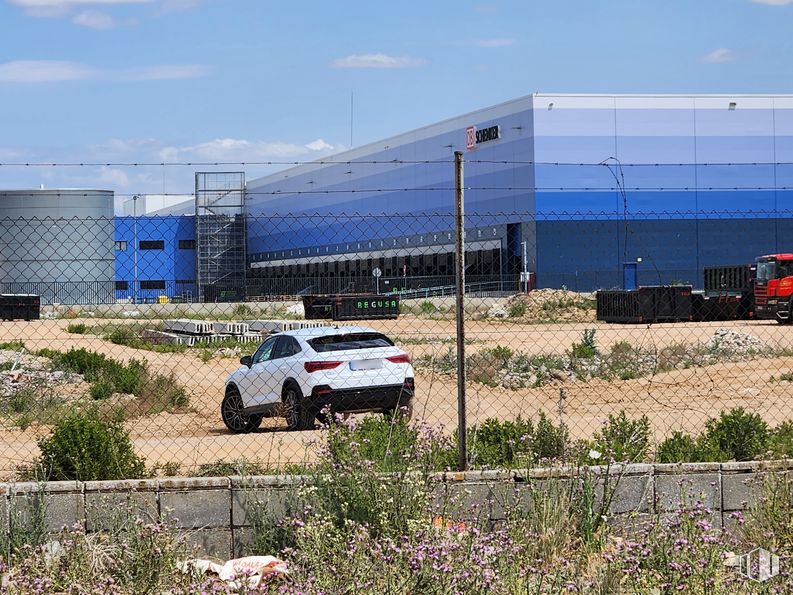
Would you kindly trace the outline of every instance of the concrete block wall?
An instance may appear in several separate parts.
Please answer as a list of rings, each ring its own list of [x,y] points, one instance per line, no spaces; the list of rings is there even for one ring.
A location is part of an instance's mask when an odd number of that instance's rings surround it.
[[[90,532],[102,530],[118,519],[132,515],[147,522],[163,520],[185,533],[189,544],[196,545],[203,554],[223,559],[252,553],[254,509],[276,519],[287,515],[294,500],[295,490],[308,479],[298,476],[215,477],[213,478],[173,478],[95,482],[0,483],[0,532],[7,534],[35,518],[42,524],[41,531],[52,534],[79,523]],[[762,478],[769,472],[787,473],[793,481],[793,461],[767,462],[634,465],[590,468],[595,479],[595,498],[602,503],[604,495],[609,498],[609,516],[616,521],[671,514],[679,507],[701,502],[712,511],[713,525],[731,528],[731,513],[744,510],[761,495]],[[450,515],[474,515],[495,522],[504,520],[509,505],[530,503],[537,490],[566,489],[576,478],[576,470],[548,468],[523,471],[498,471],[452,472],[436,474],[435,502],[448,502],[446,509]]]

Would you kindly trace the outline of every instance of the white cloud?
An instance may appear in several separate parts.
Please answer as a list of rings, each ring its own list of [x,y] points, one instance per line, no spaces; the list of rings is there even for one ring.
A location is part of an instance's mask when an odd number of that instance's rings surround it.
[[[97,75],[97,71],[91,67],[78,63],[63,61],[50,61],[20,60],[0,64],[0,83],[27,83],[58,82],[90,79]]]
[[[331,62],[331,66],[335,68],[354,68],[387,69],[418,67],[423,65],[427,62],[421,58],[414,58],[406,56],[395,57],[379,53],[375,54],[356,54],[337,59]]]
[[[788,5],[793,4],[793,0],[752,0],[752,2],[772,6],[784,6]]]
[[[701,57],[700,62],[707,64],[729,63],[735,61],[737,57],[736,53],[732,50],[725,48],[719,48]]]
[[[318,139],[305,145],[306,148],[312,151],[316,151],[333,150],[335,147],[327,143],[322,139]]]
[[[485,48],[504,47],[514,45],[516,42],[516,40],[512,38],[494,38],[492,39],[478,40],[474,43],[479,47]]]
[[[72,22],[78,25],[94,29],[110,29],[114,27],[115,23],[111,15],[101,12],[92,10],[88,10],[78,13],[72,20]]]
[[[99,182],[101,186],[107,186],[113,188],[120,188],[124,189],[130,187],[130,180],[128,174],[123,170],[117,168],[107,167],[102,167],[99,172],[96,178],[97,182]]]
[[[256,162],[294,160],[314,157],[313,153],[325,153],[339,149],[321,139],[317,139],[309,143],[302,145],[293,143],[254,141],[242,139],[223,138],[185,147],[164,147],[159,152],[160,160],[168,162],[184,162],[197,161],[220,162]]]
[[[134,4],[146,4],[154,2],[156,0],[8,0],[11,4],[22,8],[26,14],[36,17],[56,17],[65,15],[75,9],[79,9],[86,6],[100,6]]]
[[[198,65],[159,65],[112,70],[104,70],[80,63],[61,61],[39,60],[19,60],[0,64],[0,83],[36,83],[87,80],[151,81],[168,80],[178,80],[198,78],[208,75],[209,70],[206,66]]]

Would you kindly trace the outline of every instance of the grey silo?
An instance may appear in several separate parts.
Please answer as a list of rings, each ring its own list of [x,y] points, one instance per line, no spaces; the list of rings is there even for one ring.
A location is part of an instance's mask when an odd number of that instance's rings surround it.
[[[41,189],[37,190],[0,190],[0,293],[29,293],[41,295],[42,303],[81,304],[114,302],[115,259],[114,254],[114,191],[87,189]]]

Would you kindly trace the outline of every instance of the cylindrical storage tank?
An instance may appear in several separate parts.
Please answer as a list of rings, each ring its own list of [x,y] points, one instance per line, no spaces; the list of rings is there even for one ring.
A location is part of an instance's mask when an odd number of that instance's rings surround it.
[[[114,302],[115,257],[114,250],[114,192],[105,190],[60,189],[0,191],[0,293],[33,294],[40,295],[42,304],[97,304]]]

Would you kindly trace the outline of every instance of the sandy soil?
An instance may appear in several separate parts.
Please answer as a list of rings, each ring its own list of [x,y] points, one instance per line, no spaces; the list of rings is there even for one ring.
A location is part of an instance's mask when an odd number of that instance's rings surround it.
[[[607,415],[623,409],[631,416],[648,415],[657,437],[676,429],[699,431],[706,419],[737,405],[759,413],[772,424],[793,418],[791,384],[770,381],[771,377],[793,371],[793,356],[674,371],[643,379],[609,382],[600,380],[564,384],[560,408],[560,386],[512,390],[469,383],[467,390],[468,424],[489,417],[535,416],[539,409],[550,413],[554,420],[564,419],[574,437],[589,437]],[[219,459],[249,458],[275,465],[310,459],[313,445],[320,431],[289,432],[281,419],[265,420],[260,431],[243,436],[227,433],[218,413],[226,375],[240,365],[234,358],[214,359],[204,364],[195,354],[161,354],[115,345],[95,336],[66,333],[65,327],[76,320],[44,320],[32,322],[0,322],[0,341],[23,340],[29,349],[86,347],[119,359],[146,358],[154,370],[173,373],[192,398],[189,412],[165,413],[129,420],[127,426],[137,448],[149,464],[178,462],[185,471]],[[561,354],[582,337],[584,329],[595,328],[598,345],[603,351],[619,340],[644,348],[707,341],[720,326],[755,335],[773,348],[793,348],[793,329],[773,322],[753,321],[644,325],[609,325],[601,323],[579,323],[530,325],[498,320],[466,322],[468,352],[499,345],[531,354]],[[403,316],[399,321],[379,321],[368,324],[403,342],[414,358],[427,354],[441,355],[454,348],[455,321]],[[457,422],[457,391],[454,377],[417,373],[415,414],[431,424],[454,428]],[[49,428],[35,425],[23,430],[14,428],[0,431],[0,476],[8,474],[15,464],[30,462],[37,454],[36,439],[48,433]],[[97,320],[84,320],[87,325],[97,324]]]

